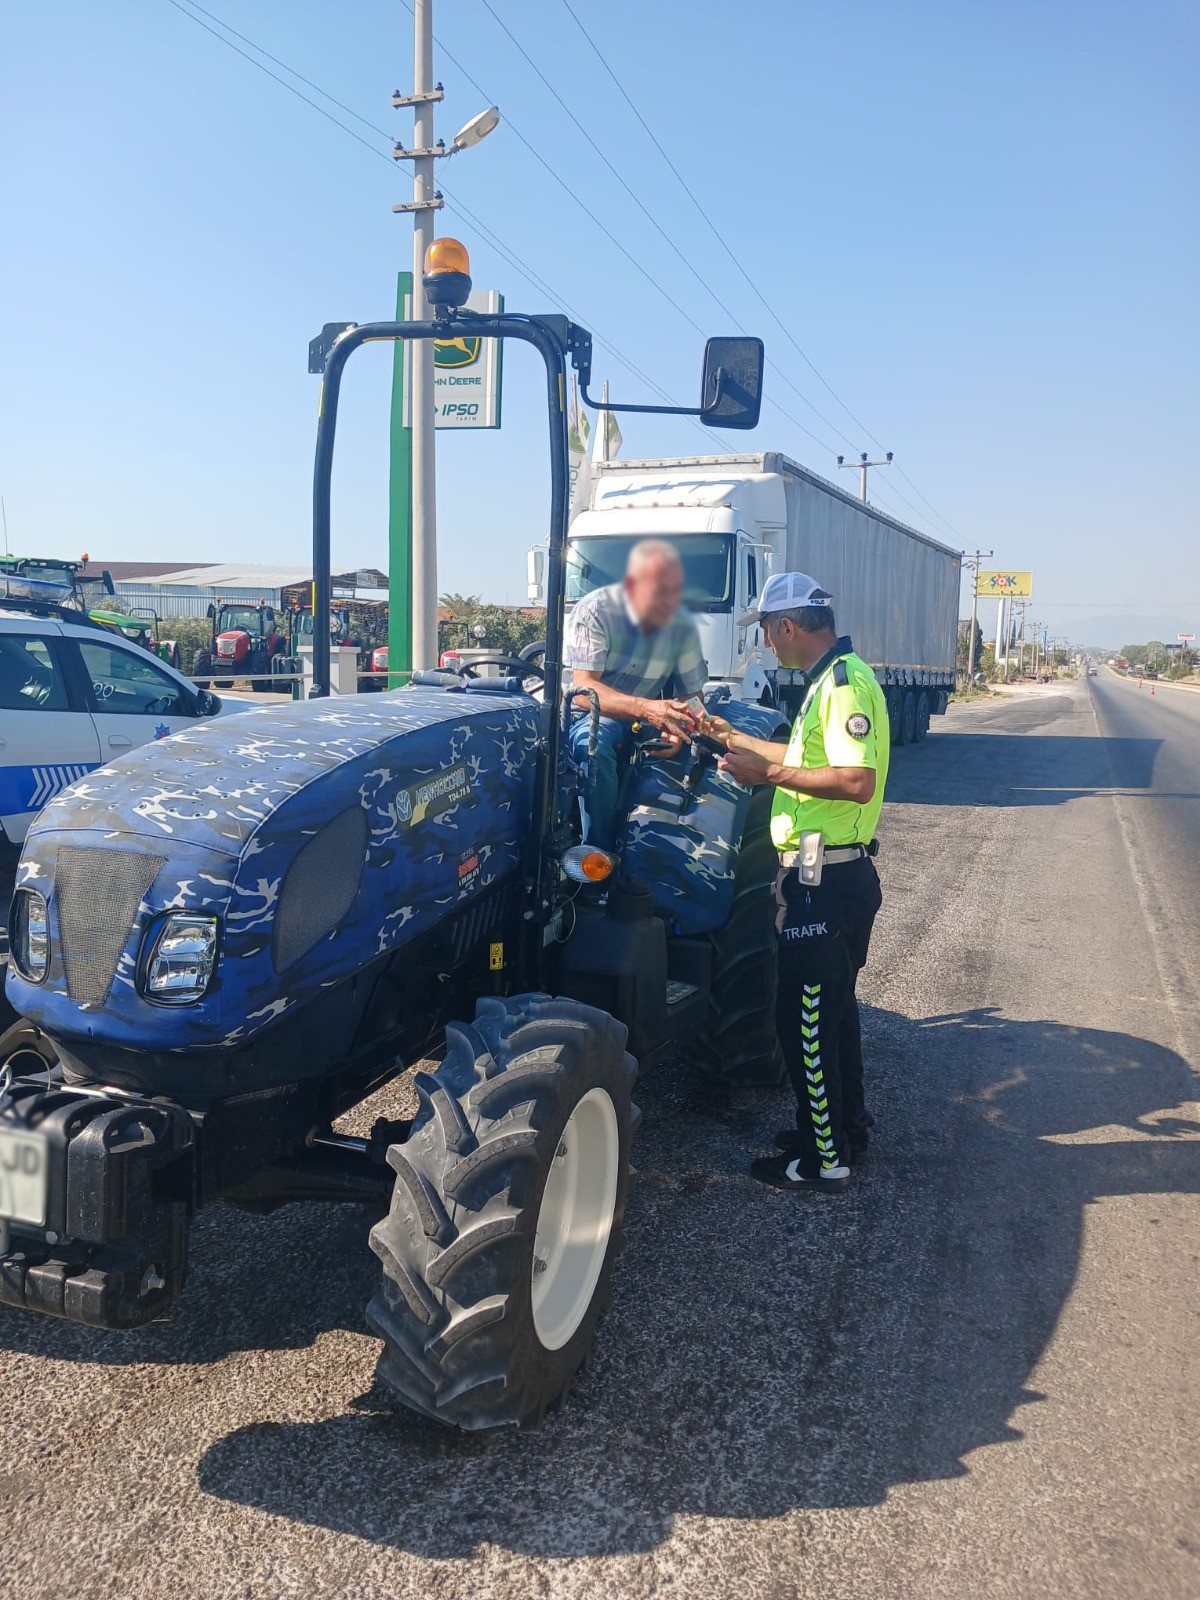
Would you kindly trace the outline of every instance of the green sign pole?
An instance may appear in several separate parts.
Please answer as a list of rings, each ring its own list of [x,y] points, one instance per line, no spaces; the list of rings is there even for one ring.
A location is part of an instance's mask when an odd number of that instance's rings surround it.
[[[405,343],[397,340],[394,345],[394,358],[390,437],[389,518],[389,610],[388,631],[389,671],[388,688],[395,688],[406,680],[412,669],[412,432],[404,423],[404,387]],[[397,320],[405,320],[413,286],[412,272],[399,272],[397,286]]]

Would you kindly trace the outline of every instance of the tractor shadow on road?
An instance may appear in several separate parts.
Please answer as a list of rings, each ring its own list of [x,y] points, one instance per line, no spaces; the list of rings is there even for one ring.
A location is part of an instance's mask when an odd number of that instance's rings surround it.
[[[879,1125],[871,1169],[847,1198],[802,1200],[760,1189],[743,1175],[748,1154],[765,1147],[789,1102],[772,1093],[719,1122],[688,1109],[678,1067],[651,1075],[638,1089],[646,1115],[637,1158],[643,1180],[629,1211],[629,1247],[618,1268],[615,1306],[601,1329],[595,1366],[539,1433],[461,1436],[392,1409],[378,1387],[329,1420],[254,1423],[220,1438],[199,1461],[199,1485],[209,1495],[431,1558],[469,1559],[488,1546],[545,1558],[645,1552],[669,1537],[677,1516],[761,1520],[800,1510],[879,1504],[894,1486],[966,1475],[972,1450],[1021,1440],[1018,1408],[1041,1401],[1027,1381],[1051,1337],[1077,1271],[1086,1206],[1114,1195],[1200,1194],[1200,1127],[1186,1109],[1196,1089],[1187,1063],[1173,1052],[1132,1035],[1006,1019],[989,1009],[921,1019],[868,1009],[865,1021]]]

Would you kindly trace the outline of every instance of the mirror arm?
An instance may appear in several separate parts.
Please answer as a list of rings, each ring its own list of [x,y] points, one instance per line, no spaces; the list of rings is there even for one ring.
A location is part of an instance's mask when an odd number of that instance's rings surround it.
[[[619,403],[611,401],[606,402],[591,396],[584,381],[580,386],[580,395],[583,402],[593,410],[605,410],[613,412],[674,415],[679,416],[703,416],[707,408],[688,408],[672,406]]]

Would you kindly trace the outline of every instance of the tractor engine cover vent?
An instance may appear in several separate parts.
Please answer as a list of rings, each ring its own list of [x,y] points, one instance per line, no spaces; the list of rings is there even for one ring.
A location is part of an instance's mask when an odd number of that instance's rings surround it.
[[[284,877],[275,918],[273,938],[273,959],[276,970],[282,973],[336,927],[348,913],[358,893],[366,856],[368,833],[367,812],[356,804],[321,828],[299,851]]]

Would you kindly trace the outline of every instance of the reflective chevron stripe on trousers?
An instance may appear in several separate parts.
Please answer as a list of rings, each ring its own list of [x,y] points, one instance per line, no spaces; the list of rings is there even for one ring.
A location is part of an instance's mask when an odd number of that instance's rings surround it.
[[[827,867],[820,886],[803,885],[794,869],[781,871],[776,881],[779,970],[777,998],[777,1027],[797,1103],[797,1127],[801,1143],[800,1172],[813,1178],[825,1169],[847,1164],[853,1152],[865,1149],[872,1120],[865,1106],[860,1023],[855,988],[859,970],[865,964],[873,922],[882,900],[873,860],[863,858]]]
[[[838,1165],[838,1153],[832,1134],[828,1099],[822,1070],[819,1033],[821,984],[803,985],[800,1029],[808,1105],[818,1155],[823,1169]]]

